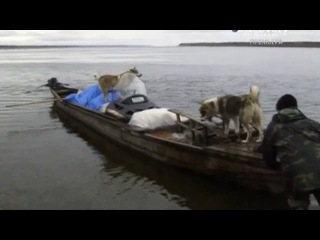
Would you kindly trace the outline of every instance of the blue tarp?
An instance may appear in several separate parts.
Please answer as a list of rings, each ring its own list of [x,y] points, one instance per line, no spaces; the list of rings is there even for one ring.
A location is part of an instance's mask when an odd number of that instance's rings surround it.
[[[103,95],[97,83],[93,85],[88,87],[78,94],[71,94],[64,98],[65,101],[79,104],[80,105],[87,107],[94,110],[99,110],[105,103],[115,101],[119,99],[119,95],[115,91],[111,92],[109,92],[107,97],[107,101],[104,100]]]

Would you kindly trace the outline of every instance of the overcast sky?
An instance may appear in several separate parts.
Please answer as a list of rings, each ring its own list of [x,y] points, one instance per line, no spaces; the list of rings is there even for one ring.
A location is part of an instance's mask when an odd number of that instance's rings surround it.
[[[175,46],[182,42],[218,42],[241,41],[249,41],[252,39],[280,39],[283,41],[320,41],[320,30],[314,30],[240,30],[236,32],[230,30],[0,30],[0,45],[142,45],[165,46]]]

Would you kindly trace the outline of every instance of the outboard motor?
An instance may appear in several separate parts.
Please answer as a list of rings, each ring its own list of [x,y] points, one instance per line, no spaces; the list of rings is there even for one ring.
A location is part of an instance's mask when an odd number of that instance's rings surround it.
[[[64,88],[64,84],[63,84],[59,82],[58,82],[57,78],[52,78],[47,81],[48,82],[45,86],[52,88],[54,90],[62,90]]]
[[[109,104],[107,108],[110,109],[114,110],[118,112],[126,118],[124,119],[129,122],[133,114],[140,111],[156,108],[160,108],[155,104],[149,100],[147,96],[140,94],[136,94],[138,95],[133,95],[126,98],[126,99],[113,102]]]
[[[79,90],[72,88],[66,87],[64,86],[68,86],[68,84],[64,84],[59,82],[57,79],[58,78],[53,77],[55,78],[52,78],[47,81],[48,83],[45,85],[44,86],[50,87],[52,89],[56,91],[63,90],[69,90],[71,92],[76,92]]]

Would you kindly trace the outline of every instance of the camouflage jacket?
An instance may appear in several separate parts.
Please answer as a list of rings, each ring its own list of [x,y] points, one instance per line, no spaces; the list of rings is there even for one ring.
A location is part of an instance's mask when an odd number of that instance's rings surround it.
[[[295,108],[287,108],[274,115],[266,130],[264,139],[261,146],[263,157],[267,166],[274,169],[281,167],[285,177],[288,181],[291,191],[308,191],[320,188],[320,124],[317,122],[307,118],[302,112]]]

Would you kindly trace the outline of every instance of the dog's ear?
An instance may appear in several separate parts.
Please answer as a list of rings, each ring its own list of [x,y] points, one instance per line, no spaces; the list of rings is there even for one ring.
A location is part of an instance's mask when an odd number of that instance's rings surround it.
[[[133,68],[133,72],[134,71],[137,73],[139,73],[139,71],[136,67],[135,65]]]
[[[198,104],[201,105],[205,102],[203,101],[193,101],[193,102]]]
[[[94,78],[97,82],[99,80],[100,76],[100,74],[99,73],[95,73],[94,76]]]

